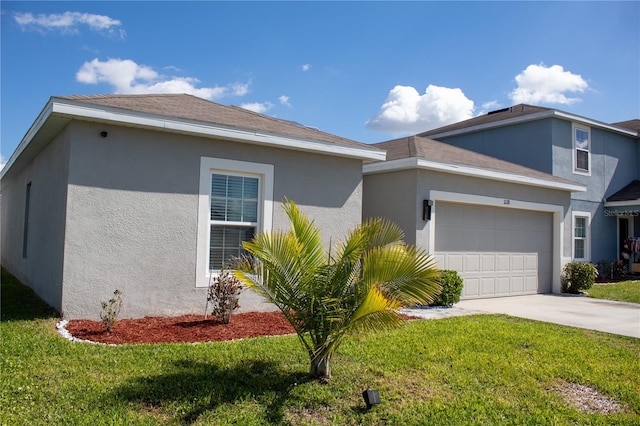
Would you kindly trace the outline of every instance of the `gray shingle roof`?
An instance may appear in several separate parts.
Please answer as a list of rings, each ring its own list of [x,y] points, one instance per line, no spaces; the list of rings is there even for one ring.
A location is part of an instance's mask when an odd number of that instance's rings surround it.
[[[640,180],[635,180],[611,196],[606,199],[607,202],[611,202],[630,201],[640,200]]]
[[[457,165],[518,175],[566,184],[575,184],[574,182],[539,171],[468,150],[420,136],[412,136],[375,144],[373,145],[378,148],[387,150],[387,161],[402,159],[412,157],[445,164]]]
[[[619,127],[627,129],[638,132],[640,132],[640,119],[631,119],[633,120],[621,121],[623,122],[612,123],[613,126]]]
[[[371,146],[289,121],[279,119],[250,111],[239,107],[223,105],[187,94],[150,94],[146,95],[91,95],[59,96],[54,98],[119,109],[142,113],[188,120],[243,130],[254,131],[299,139],[318,141],[360,148],[371,148]]]
[[[457,130],[484,125],[510,119],[513,119],[547,111],[551,111],[553,109],[525,104],[519,104],[514,106],[494,111],[489,113],[456,123],[421,133],[417,136],[424,136],[426,137]]]
[[[536,114],[540,114],[542,118],[550,116],[569,118],[573,120],[583,121],[606,128],[617,128],[622,130],[635,132],[637,134],[640,130],[640,120],[636,119],[612,124],[601,122],[550,108],[543,107],[525,104],[519,104],[509,107],[494,111],[463,121],[421,133],[417,136],[433,137],[438,138],[438,135],[459,131],[466,132],[485,127],[508,125],[515,121],[531,119],[536,119],[536,117],[528,117]]]

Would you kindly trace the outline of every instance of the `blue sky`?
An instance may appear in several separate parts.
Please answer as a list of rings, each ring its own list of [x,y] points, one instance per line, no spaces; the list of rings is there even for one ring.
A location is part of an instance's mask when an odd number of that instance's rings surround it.
[[[610,123],[640,117],[640,2],[194,2],[1,2],[1,162],[6,161],[51,96],[104,93],[190,93],[219,103],[237,105],[280,118],[292,120],[368,144],[424,131],[521,102],[555,108]]]

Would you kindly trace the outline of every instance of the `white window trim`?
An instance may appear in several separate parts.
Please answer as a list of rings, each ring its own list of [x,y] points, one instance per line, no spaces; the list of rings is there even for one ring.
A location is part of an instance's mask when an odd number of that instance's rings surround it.
[[[590,230],[591,226],[591,212],[573,211],[572,214],[571,242],[572,250],[572,257],[573,261],[589,261],[591,253],[591,249],[590,245],[591,241],[591,234]],[[577,258],[575,252],[575,226],[576,218],[586,218],[587,226],[586,226],[585,247],[585,258]]]
[[[591,156],[592,142],[591,130],[589,127],[578,125],[572,122],[572,141],[571,139],[572,147],[571,151],[573,159],[573,173],[587,176],[591,176],[592,164],[592,154]],[[588,132],[588,138],[589,144],[587,152],[588,170],[579,169],[577,166],[577,153],[578,149],[576,147],[576,130],[579,129]]]
[[[260,184],[259,188],[258,219],[257,233],[271,231],[273,218],[274,166],[270,164],[257,163],[206,157],[201,157],[199,191],[198,210],[197,248],[196,261],[196,287],[208,287],[211,275],[208,269],[208,262],[210,239],[210,210],[211,174],[216,173],[255,176],[259,178]]]

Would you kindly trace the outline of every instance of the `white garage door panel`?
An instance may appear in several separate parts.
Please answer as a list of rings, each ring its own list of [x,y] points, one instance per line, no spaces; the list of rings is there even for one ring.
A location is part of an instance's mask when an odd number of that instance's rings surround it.
[[[471,298],[494,297],[514,295],[534,294],[538,292],[538,278],[537,253],[436,253],[435,258],[440,269],[452,269],[458,271],[464,282],[462,298]]]
[[[496,207],[442,202],[436,202],[435,211],[435,247],[434,254],[441,269],[452,269],[458,271],[464,280],[462,298],[480,298],[542,293],[551,292],[551,286],[553,222],[551,213]]]

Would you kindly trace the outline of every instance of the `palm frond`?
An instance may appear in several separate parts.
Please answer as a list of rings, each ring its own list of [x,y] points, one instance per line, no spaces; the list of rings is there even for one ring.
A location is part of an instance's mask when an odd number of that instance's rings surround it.
[[[393,245],[395,246],[379,247],[369,252],[364,260],[363,281],[373,285],[378,285],[382,291],[397,299],[404,306],[428,303],[442,290],[437,282],[439,275],[434,259],[423,250],[403,245]]]

